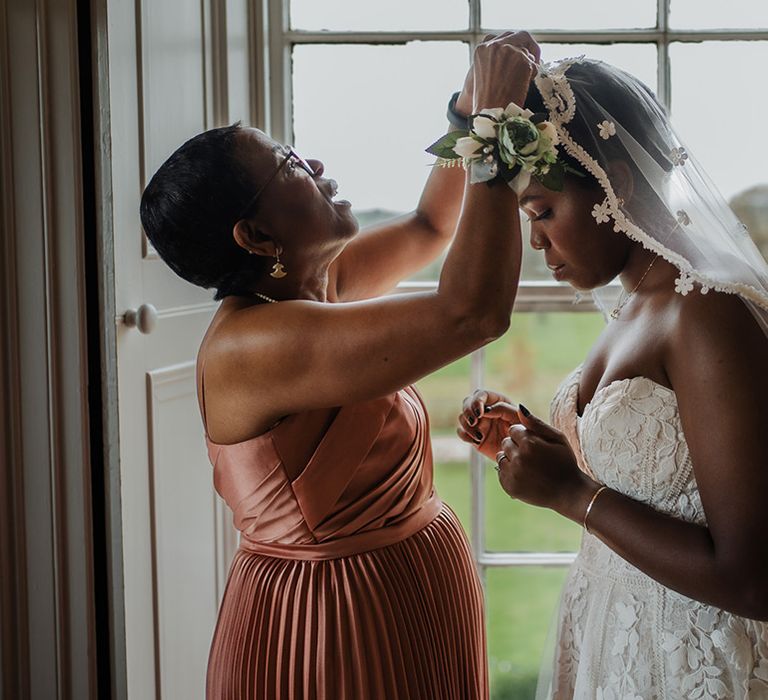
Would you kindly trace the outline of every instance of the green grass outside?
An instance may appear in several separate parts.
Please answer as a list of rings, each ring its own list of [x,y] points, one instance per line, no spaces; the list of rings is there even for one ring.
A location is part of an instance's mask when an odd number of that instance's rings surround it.
[[[488,569],[485,580],[489,665],[493,700],[526,700],[533,697],[546,639],[566,573],[564,568],[521,567]],[[517,551],[576,551],[581,534],[578,526],[547,510],[531,507],[512,500],[499,487],[494,470],[489,468],[486,477],[486,509],[491,521],[486,528],[487,548],[501,550],[496,544],[503,543],[503,549]],[[457,514],[468,533],[470,526],[469,468],[467,463],[441,463],[435,465],[435,484],[439,495]]]
[[[533,697],[547,638],[567,570],[563,568],[517,567],[488,569],[485,574],[486,605],[492,700],[527,700]],[[521,401],[538,415],[548,418],[550,401],[559,383],[584,357],[603,326],[602,317],[593,313],[533,313],[515,315],[510,332],[486,348],[486,386],[508,394],[513,401]],[[489,466],[485,480],[486,526],[486,548],[491,551],[576,551],[582,533],[578,526],[547,510],[531,507],[509,498],[499,487],[495,472]],[[453,434],[462,400],[469,390],[470,358],[463,358],[418,383],[429,409],[433,435]],[[435,484],[442,499],[452,507],[469,533],[471,504],[468,453],[466,462],[436,463]]]

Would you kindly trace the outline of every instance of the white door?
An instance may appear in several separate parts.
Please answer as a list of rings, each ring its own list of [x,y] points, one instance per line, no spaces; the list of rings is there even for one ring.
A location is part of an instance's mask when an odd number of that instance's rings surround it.
[[[232,42],[227,37],[225,9],[247,15],[245,3],[217,3],[213,0],[104,0],[108,18],[107,37],[101,58],[109,77],[109,140],[112,146],[104,158],[112,188],[117,375],[125,624],[125,649],[128,698],[140,700],[202,698],[208,650],[227,568],[235,543],[229,517],[214,492],[196,399],[194,362],[197,348],[215,308],[211,291],[197,289],[176,277],[149,246],[140,228],[139,201],[144,183],[171,152],[187,138],[228,118],[227,55],[230,42],[235,62],[229,79],[242,86],[246,44],[237,33],[247,30],[248,22],[231,16]],[[123,313],[140,309],[138,326],[125,324]],[[230,103],[243,106],[248,102],[239,90]]]

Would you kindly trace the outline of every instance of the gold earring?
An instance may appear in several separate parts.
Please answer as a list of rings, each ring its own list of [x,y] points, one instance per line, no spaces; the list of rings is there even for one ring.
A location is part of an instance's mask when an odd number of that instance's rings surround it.
[[[277,279],[284,278],[287,274],[285,271],[283,266],[280,261],[280,255],[281,249],[277,248],[275,253],[275,257],[276,261],[270,274],[270,276]]]

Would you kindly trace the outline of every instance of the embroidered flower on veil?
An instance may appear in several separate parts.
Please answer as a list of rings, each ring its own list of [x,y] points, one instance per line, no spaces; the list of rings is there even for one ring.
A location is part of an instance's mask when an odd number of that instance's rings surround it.
[[[605,120],[598,124],[599,134],[604,140],[608,140],[608,139],[616,134],[616,129],[615,124],[611,121]]]
[[[675,291],[683,296],[685,296],[693,290],[694,286],[692,277],[685,272],[681,272],[679,277],[675,281]]]
[[[603,203],[599,204],[595,204],[591,212],[592,216],[596,219],[597,223],[607,223],[610,219],[610,208],[607,198]]]

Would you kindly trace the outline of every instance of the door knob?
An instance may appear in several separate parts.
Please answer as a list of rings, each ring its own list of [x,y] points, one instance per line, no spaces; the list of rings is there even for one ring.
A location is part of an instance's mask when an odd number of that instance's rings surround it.
[[[123,320],[126,326],[131,327],[136,327],[142,334],[148,334],[153,331],[157,323],[158,317],[158,313],[155,307],[150,304],[142,304],[138,309],[126,311],[123,316]]]

